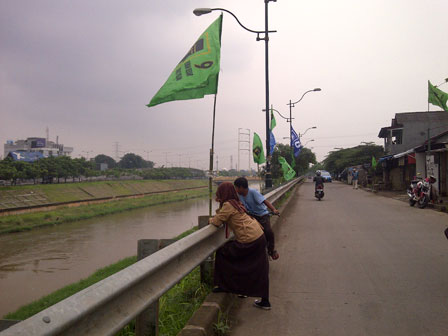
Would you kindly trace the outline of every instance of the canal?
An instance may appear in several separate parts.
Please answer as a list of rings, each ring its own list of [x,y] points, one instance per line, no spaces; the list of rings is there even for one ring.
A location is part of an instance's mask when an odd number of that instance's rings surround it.
[[[118,261],[126,257],[136,255],[138,239],[161,238],[172,238],[197,225],[197,216],[208,214],[208,200],[203,198],[155,206],[102,217],[19,233],[0,236],[0,317],[18,308],[58,289],[88,276],[98,269]],[[216,208],[217,203],[213,202]]]

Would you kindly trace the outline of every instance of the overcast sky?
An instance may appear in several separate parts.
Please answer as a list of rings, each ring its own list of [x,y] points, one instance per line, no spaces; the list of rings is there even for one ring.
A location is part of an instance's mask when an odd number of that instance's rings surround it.
[[[45,137],[48,125],[51,139],[75,148],[73,157],[102,154],[114,156],[117,142],[120,156],[128,152],[136,153],[161,165],[168,164],[206,168],[211,140],[213,96],[187,101],[170,102],[151,108],[145,106],[166,80],[174,68],[201,34],[218,17],[219,11],[196,18],[191,11],[198,7],[223,7],[235,13],[244,25],[254,30],[264,30],[264,0],[219,0],[86,1],[5,0],[0,2],[0,142],[35,136]],[[289,114],[288,102],[298,100],[305,91],[319,86],[323,91],[309,93],[293,110],[293,127],[300,133],[313,126],[304,138],[320,160],[336,147],[353,147],[364,141],[383,142],[377,137],[381,127],[388,126],[396,112],[427,111],[427,80],[440,85],[448,75],[448,0],[380,0],[370,1],[348,0],[279,0],[269,3],[269,28],[278,32],[270,35],[270,102],[283,114]],[[265,141],[265,120],[262,111],[265,105],[264,41],[257,42],[254,34],[244,31],[231,16],[225,14],[223,22],[220,77],[217,101],[216,148],[220,168],[230,168],[232,155],[234,169],[238,160],[238,128],[251,129]],[[278,142],[289,143],[289,125],[276,114],[277,126],[274,132]],[[247,152],[241,152],[241,169],[248,167]],[[448,84],[439,88],[448,92]],[[441,110],[432,105],[430,110]]]

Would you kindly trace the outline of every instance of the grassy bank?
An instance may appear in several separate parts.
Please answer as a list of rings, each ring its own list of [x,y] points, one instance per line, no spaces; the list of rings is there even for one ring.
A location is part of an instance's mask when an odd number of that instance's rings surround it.
[[[201,284],[199,268],[197,268],[170,290],[161,297],[159,303],[159,321],[160,335],[171,336],[175,336],[180,331],[191,316],[199,307],[211,289]],[[22,307],[15,312],[7,314],[4,318],[8,319],[23,320],[51,306],[109,276],[120,271],[136,262],[136,257],[134,256],[122,260],[114,264],[101,269],[97,271],[89,277],[78,282],[67,286],[30,304]],[[134,335],[135,323],[133,322],[117,335],[123,336],[128,335]],[[179,239],[195,231],[197,229],[191,229],[175,239]]]
[[[91,182],[31,185],[21,186],[12,186],[0,187],[0,209],[12,209],[30,206],[40,206],[48,204],[66,202],[73,202],[98,199],[110,197],[116,197],[158,192],[164,192],[172,190],[207,186],[207,180],[127,180],[123,181],[105,181]]]
[[[97,204],[84,205],[76,207],[65,207],[54,210],[5,216],[0,216],[0,234],[26,231],[40,227],[54,225],[101,216],[154,205],[179,201],[187,199],[203,197],[208,194],[208,190],[205,188],[191,190],[175,191],[158,194],[154,194],[139,198],[135,198],[121,199],[103,203]]]

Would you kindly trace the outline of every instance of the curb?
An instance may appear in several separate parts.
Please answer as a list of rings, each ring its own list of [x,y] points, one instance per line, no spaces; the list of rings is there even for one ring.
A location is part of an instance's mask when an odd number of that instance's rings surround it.
[[[224,313],[228,311],[236,296],[234,294],[224,293],[215,293],[211,292],[206,298],[199,309],[195,312],[186,325],[176,336],[211,336],[215,335],[214,330],[214,324],[218,322],[220,313]]]
[[[447,206],[442,204],[432,203],[428,203],[426,208],[430,208],[440,212],[448,212]],[[377,190],[376,190],[369,188],[359,188],[361,189],[370,192],[377,193]],[[408,202],[408,199],[404,200],[405,199],[393,198],[404,202]]]

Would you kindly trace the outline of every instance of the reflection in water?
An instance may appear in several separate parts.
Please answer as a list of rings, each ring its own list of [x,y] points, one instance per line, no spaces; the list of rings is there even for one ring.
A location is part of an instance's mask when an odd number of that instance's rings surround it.
[[[86,277],[99,268],[106,266],[128,256],[136,255],[137,240],[152,238],[172,238],[197,225],[197,216],[208,213],[208,199],[197,199],[145,208],[117,214],[21,233],[0,236],[0,316],[12,311],[57,289]]]

